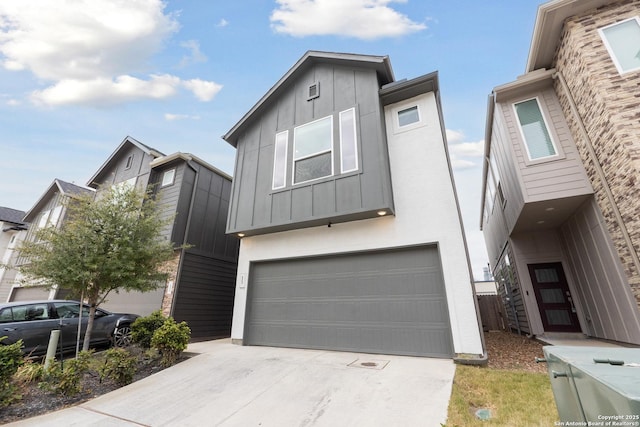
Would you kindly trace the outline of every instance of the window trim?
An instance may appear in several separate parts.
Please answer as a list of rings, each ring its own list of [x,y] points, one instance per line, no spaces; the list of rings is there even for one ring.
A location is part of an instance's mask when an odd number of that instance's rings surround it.
[[[604,45],[618,72],[621,75],[640,70],[640,64],[637,67],[626,70],[623,69],[620,63],[612,45],[610,44],[609,40],[605,34],[605,30],[625,23],[634,20],[640,29],[640,16],[635,16],[630,18],[626,19],[598,28],[598,33],[599,33]]]
[[[512,109],[522,143],[527,154],[526,163],[531,164],[553,160],[554,160],[564,157],[563,153],[560,148],[559,144],[556,143],[556,137],[553,128],[549,126],[549,123],[545,109],[540,101],[539,96],[534,96],[515,101],[512,104]],[[523,130],[517,110],[516,105],[530,101],[535,100],[541,115],[544,124],[550,139],[553,148],[555,152],[554,154],[541,157],[533,158],[532,159],[528,144]]]
[[[334,127],[334,115],[333,114],[308,122],[298,126],[294,127],[293,138],[292,161],[292,166],[291,181],[293,186],[304,184],[322,179],[333,176],[335,175],[334,154],[334,137],[333,133]],[[328,150],[319,151],[312,154],[309,154],[297,159],[295,154],[296,148],[296,131],[301,128],[324,120],[329,119],[330,127],[330,134],[331,136]],[[295,181],[296,177],[296,162],[326,153],[330,153],[331,171],[329,175],[298,182]]]
[[[161,188],[167,187],[173,185],[175,182],[176,168],[174,167],[175,168],[168,169],[164,171],[163,172],[161,183]],[[165,182],[165,178],[171,171],[172,173],[170,182]]]
[[[128,156],[127,159],[125,166],[125,170],[127,170],[131,168],[133,164],[133,161],[134,155],[132,154]]]

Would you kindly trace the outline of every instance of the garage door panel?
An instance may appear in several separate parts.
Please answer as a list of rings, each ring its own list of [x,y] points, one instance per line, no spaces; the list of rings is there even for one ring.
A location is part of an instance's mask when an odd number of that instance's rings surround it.
[[[364,253],[260,263],[252,265],[245,337],[245,343],[252,345],[270,345],[382,353],[450,357],[452,353],[451,340],[444,286],[436,247],[423,247],[392,251]]]

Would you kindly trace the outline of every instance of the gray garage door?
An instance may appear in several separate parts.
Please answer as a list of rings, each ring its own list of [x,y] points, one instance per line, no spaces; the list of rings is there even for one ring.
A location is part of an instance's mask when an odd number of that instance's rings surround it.
[[[338,350],[375,353],[443,357],[451,357],[453,352],[444,286],[437,248],[431,246],[398,250],[360,253],[256,263],[252,264],[244,342],[249,345],[261,345]]]

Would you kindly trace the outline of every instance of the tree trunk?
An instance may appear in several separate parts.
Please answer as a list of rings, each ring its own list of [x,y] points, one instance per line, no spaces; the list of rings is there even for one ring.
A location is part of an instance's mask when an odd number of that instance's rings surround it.
[[[89,351],[90,340],[92,332],[93,326],[96,310],[95,304],[90,304],[90,309],[88,321],[83,344],[82,351]]]

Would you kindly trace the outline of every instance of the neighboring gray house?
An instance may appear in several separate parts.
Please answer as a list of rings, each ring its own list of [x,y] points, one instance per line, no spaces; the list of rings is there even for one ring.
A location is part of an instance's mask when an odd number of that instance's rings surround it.
[[[496,87],[489,97],[487,122],[481,223],[494,276],[503,299],[510,330],[539,337],[551,333],[576,333],[636,345],[640,344],[640,181],[640,112],[638,98],[640,81],[640,2],[604,0],[554,0],[541,5],[538,10],[525,74],[513,81]]]
[[[454,358],[462,354],[477,358],[485,357],[467,251],[449,160],[441,111],[437,73],[432,73],[410,80],[395,81],[388,57],[310,51],[305,54],[223,138],[237,149],[237,153],[227,231],[241,238],[232,333],[233,343]]]
[[[25,220],[32,223],[27,240],[38,226],[60,226],[64,220],[63,199],[82,193],[99,193],[100,189],[116,185],[132,185],[142,189],[151,188],[160,201],[161,216],[175,218],[161,234],[182,248],[176,249],[174,258],[165,266],[170,273],[168,281],[156,290],[144,293],[136,292],[111,292],[102,306],[109,310],[147,315],[156,310],[162,310],[165,315],[171,315],[178,321],[186,321],[191,329],[193,338],[218,338],[230,335],[239,242],[238,237],[227,235],[225,231],[231,186],[231,177],[195,156],[187,153],[175,153],[168,156],[127,136],[90,179],[86,189],[57,179],[26,215]],[[63,298],[68,295],[64,289],[47,290],[43,287],[14,285],[7,292],[9,301],[34,299]]]
[[[23,240],[34,240],[33,235],[37,229],[45,227],[60,227],[63,223],[66,211],[66,204],[68,200],[83,194],[93,194],[93,190],[88,188],[82,187],[59,179],[55,179],[34,205],[26,214],[23,220],[31,225]],[[16,279],[8,291],[7,301],[22,301],[27,300],[52,298],[63,295],[64,291],[56,289],[50,290],[42,286],[31,285],[27,286],[22,282],[20,273],[16,273]],[[29,261],[23,257],[18,257],[16,261],[15,265],[20,266]]]
[[[167,217],[174,216],[174,220],[162,233],[177,246],[186,245],[185,249],[178,249],[169,266],[172,272],[167,283],[156,291],[147,293],[122,293],[110,295],[104,305],[107,309],[145,314],[161,308],[166,315],[171,315],[178,321],[186,321],[192,329],[192,338],[216,338],[229,336],[230,332],[239,241],[237,237],[226,235],[225,229],[231,186],[231,177],[195,156],[187,153],[177,153],[165,155],[128,136],[90,179],[88,186],[99,191],[101,187],[130,184],[142,188],[152,187],[160,201],[161,214]]]
[[[24,238],[28,228],[28,223],[24,222],[24,217],[26,213],[22,211],[5,207],[0,207],[0,302],[6,302],[16,279],[16,269],[8,268],[2,266],[14,266],[17,256],[15,249]]]

